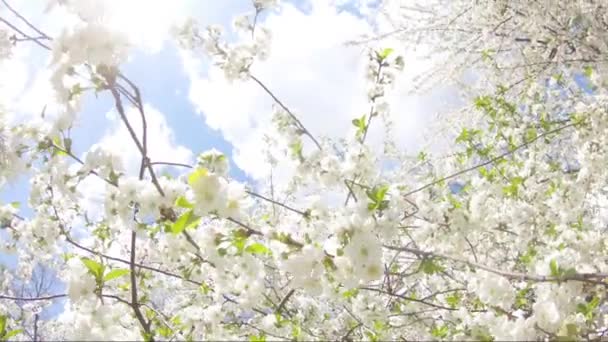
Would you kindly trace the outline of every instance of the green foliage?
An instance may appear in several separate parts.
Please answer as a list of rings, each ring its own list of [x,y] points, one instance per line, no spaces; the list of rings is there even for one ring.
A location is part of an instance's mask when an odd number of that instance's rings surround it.
[[[526,252],[521,255],[520,255],[519,259],[521,263],[527,266],[531,265],[532,262],[537,254],[537,252],[534,246],[529,246]]]
[[[436,325],[432,327],[431,331],[431,335],[439,339],[443,339],[447,337],[449,332],[449,329],[447,325]]]
[[[524,141],[527,142],[533,141],[533,140],[537,138],[538,135],[537,130],[535,127],[530,127],[526,129],[524,135]]]
[[[583,73],[587,78],[591,78],[591,77],[593,73],[593,68],[590,66],[588,65],[583,68]]]
[[[205,168],[197,168],[196,170],[191,173],[188,177],[188,183],[191,187],[195,185],[202,178],[207,176],[209,171]]]
[[[106,274],[106,266],[92,259],[88,258],[80,258],[80,259],[87,269],[90,274],[94,276],[96,283],[96,287],[99,292],[103,286],[105,282],[113,280],[129,274],[131,270],[125,269],[117,269],[109,270]]]
[[[367,126],[366,119],[366,115],[364,115],[360,118],[356,118],[352,120],[352,124],[357,128],[356,135],[356,136],[359,140],[363,135],[366,129],[366,124]]]
[[[93,235],[97,237],[104,242],[109,239],[111,235],[109,227],[105,224],[101,224],[92,231]]]
[[[583,216],[579,214],[577,218],[577,221],[570,224],[570,227],[580,232],[584,230],[584,227]]]
[[[389,201],[385,200],[385,196],[390,187],[387,186],[378,186],[366,191],[367,196],[372,201],[368,205],[368,210],[373,211],[378,210],[380,211],[388,208]]]
[[[512,177],[510,180],[510,184],[502,188],[503,194],[508,197],[517,197],[519,193],[519,188],[524,182],[524,178],[517,176],[516,177]]]
[[[482,177],[489,181],[489,182],[493,182],[497,177],[499,175],[497,170],[496,168],[492,168],[482,167],[478,169],[478,171]]]
[[[56,136],[52,138],[52,146],[52,155],[55,156],[66,156],[67,154],[68,153],[64,152],[68,150],[66,148],[61,145],[63,145],[62,140],[59,136]]]
[[[383,61],[387,59],[394,51],[394,49],[390,48],[386,48],[382,50],[377,54],[377,55],[380,61]]]
[[[471,142],[473,139],[481,134],[481,130],[463,128],[461,132],[455,141],[456,143],[467,142]]]
[[[256,242],[247,246],[245,249],[245,251],[255,255],[270,255],[271,253],[270,249],[264,245],[260,243]]]
[[[87,258],[81,258],[82,263],[83,263],[88,270],[90,274],[94,276],[97,282],[97,283],[101,283],[103,279],[103,277],[105,266],[91,259]]]
[[[461,296],[460,296],[459,292],[453,292],[453,293],[446,297],[446,303],[452,308],[456,308],[459,304],[461,300]]]
[[[188,201],[184,196],[181,196],[177,198],[175,202],[175,206],[186,209],[191,209],[193,208],[193,204]]]
[[[4,315],[0,315],[0,341],[8,341],[13,337],[23,332],[23,330],[21,329],[8,330],[8,316]]]
[[[423,272],[430,275],[444,271],[444,268],[440,265],[436,263],[431,259],[426,258],[422,260],[420,267]]]
[[[560,330],[560,334],[556,337],[555,341],[575,341],[580,340],[578,326],[574,323],[570,323],[566,325]]]
[[[301,161],[305,161],[302,153],[303,151],[303,145],[301,140],[299,138],[289,145],[292,156],[292,157],[297,158]]]
[[[126,269],[114,269],[104,275],[103,280],[105,281],[109,281],[121,277],[130,273],[130,270]]]
[[[549,264],[550,268],[551,276],[558,278],[561,278],[569,276],[576,274],[576,269],[572,268],[565,269],[558,265],[558,264],[557,260],[553,259],[552,259]]]
[[[527,287],[526,288],[519,290],[516,295],[515,303],[515,307],[518,309],[525,309],[529,304],[529,302],[528,297],[532,290],[531,288]]]
[[[200,222],[201,217],[194,214],[193,210],[189,210],[184,213],[171,225],[170,229],[171,233],[176,234],[174,235],[181,234],[185,230],[189,228],[196,228]]]
[[[600,302],[600,298],[597,296],[593,296],[591,300],[589,302],[583,303],[579,303],[577,306],[577,312],[578,312],[584,315],[587,321],[588,321],[592,320],[595,314],[595,310],[599,307]]]
[[[422,162],[426,161],[428,158],[428,154],[423,151],[420,151],[418,155],[417,154],[417,159]]]
[[[457,209],[462,208],[462,204],[456,197],[451,194],[447,194],[449,195],[446,195],[446,200],[450,203],[452,207],[451,209]]]
[[[482,50],[481,55],[482,53],[482,60],[485,62],[489,61],[493,59],[493,55],[495,54],[495,50],[493,49],[484,49],[486,50]]]
[[[358,295],[359,291],[357,288],[352,288],[354,289],[350,289],[342,293],[343,298],[347,299],[354,298]]]
[[[266,342],[266,335],[262,333],[259,334],[261,335],[252,335],[249,337],[249,341],[252,342]]]

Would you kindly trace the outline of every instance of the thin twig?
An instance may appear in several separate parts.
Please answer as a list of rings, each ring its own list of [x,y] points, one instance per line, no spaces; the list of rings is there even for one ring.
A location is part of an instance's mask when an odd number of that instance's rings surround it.
[[[473,166],[459,171],[455,173],[444,177],[438,180],[432,182],[413,190],[403,195],[408,196],[424,190],[435,185],[443,182],[450,179],[475,170],[477,169],[494,163],[505,158],[506,157],[546,136],[559,132],[570,127],[576,126],[576,123],[570,123],[539,135],[536,137],[498,156],[487,161]]]
[[[598,284],[607,285],[600,280],[608,279],[608,274],[596,273],[578,273],[560,276],[551,276],[533,275],[516,272],[509,272],[498,269],[474,262],[433,252],[429,252],[414,248],[394,246],[384,245],[384,247],[391,250],[407,252],[424,257],[433,257],[452,261],[465,264],[471,267],[487,271],[511,279],[515,279],[539,282],[564,282],[571,281],[588,282]]]
[[[50,51],[51,49],[50,47],[40,41],[40,40],[28,35],[12,24],[8,21],[1,17],[0,18],[0,22],[4,23],[12,29],[23,36],[24,37],[34,42],[45,49]]]
[[[291,296],[295,293],[295,289],[291,289],[288,293],[283,299],[278,306],[275,312],[280,314],[282,310],[285,306],[286,304],[289,300]]]
[[[67,297],[67,294],[56,294],[58,295],[53,295],[37,297],[19,297],[4,295],[0,295],[0,300],[5,300],[24,301],[28,302],[39,301],[50,300]]]
[[[250,75],[250,78],[256,82],[259,86],[263,88],[266,93],[271,96],[276,103],[294,120],[301,130],[304,135],[308,136],[312,140],[319,150],[322,150],[322,148],[318,141],[314,137],[306,128],[296,116],[280,101],[268,87],[257,78],[253,75]]]
[[[28,26],[39,34],[40,34],[41,38],[41,39],[52,40],[49,36],[39,29],[28,20],[20,14],[20,13],[10,6],[6,0],[1,0],[2,2],[15,16],[21,20]]]

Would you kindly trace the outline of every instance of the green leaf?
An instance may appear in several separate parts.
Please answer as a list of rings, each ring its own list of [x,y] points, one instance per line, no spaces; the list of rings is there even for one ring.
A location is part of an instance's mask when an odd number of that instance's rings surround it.
[[[87,268],[91,274],[95,276],[95,277],[98,281],[102,279],[103,279],[104,266],[101,264],[91,259],[87,258],[80,258],[83,263]]]
[[[560,275],[560,270],[557,261],[554,259],[553,258],[550,262],[550,267],[551,275],[555,277],[561,276]]]
[[[69,94],[68,99],[69,100],[71,101],[74,97],[79,95],[83,93],[84,88],[81,87],[80,83],[75,83],[70,90]]]
[[[61,156],[65,156],[68,154],[62,150],[66,150],[65,149],[62,145],[60,138],[57,136],[52,139],[54,145],[52,155],[54,156],[58,155]]]
[[[536,128],[532,127],[526,129],[524,138],[526,142],[530,142],[536,138],[537,136],[537,132]]]
[[[303,148],[302,141],[299,139],[289,145],[291,146],[290,147],[292,154],[293,157],[297,157],[298,159],[302,161],[303,160],[303,156],[302,154]]]
[[[193,204],[188,201],[184,196],[181,196],[176,199],[175,204],[178,208],[179,207],[187,209],[191,209],[193,208]]]
[[[166,338],[170,337],[173,333],[173,332],[169,327],[165,326],[162,326],[157,329],[157,330],[159,334],[160,335]]]
[[[259,335],[252,335],[249,337],[249,341],[252,342],[266,342],[266,336],[262,333]]]
[[[455,292],[449,296],[446,297],[446,303],[452,308],[456,308],[460,302],[460,296],[458,292]]]
[[[188,176],[188,183],[191,187],[195,184],[202,178],[207,176],[209,171],[205,168],[198,168]]]
[[[388,56],[394,52],[394,49],[390,48],[386,48],[384,49],[378,53],[378,57],[379,57],[381,61],[382,61],[389,57]]]
[[[6,333],[3,337],[5,340],[9,340],[10,338],[15,336],[23,332],[23,329],[15,329]]]
[[[233,240],[232,241],[232,245],[237,248],[237,250],[239,254],[243,252],[245,248],[245,245],[247,241],[247,237],[239,236],[235,236]]]
[[[16,209],[19,209],[21,205],[21,203],[17,201],[14,201],[10,203],[11,206]]]
[[[171,227],[171,232],[174,234],[180,234],[185,230],[189,228],[195,227],[199,224],[201,217],[194,214],[192,210],[188,210],[183,214],[176,220]]]
[[[358,138],[362,136],[366,129],[366,115],[364,114],[363,116],[357,119],[353,119],[352,122],[352,124],[356,127],[357,127],[356,137]]]
[[[511,179],[511,181],[510,185],[503,187],[503,194],[504,194],[509,197],[517,197],[517,196],[519,192],[519,186],[524,183],[524,179],[522,177],[516,176]]]
[[[297,341],[300,335],[302,330],[300,325],[296,323],[295,322],[292,326],[292,334],[293,340]]]
[[[113,279],[115,279],[128,274],[130,273],[130,270],[126,269],[114,269],[107,273],[104,277],[104,281],[109,281]]]
[[[368,197],[372,202],[368,204],[368,208],[370,211],[377,210],[382,210],[387,209],[389,201],[385,200],[385,196],[389,188],[388,186],[378,186],[380,187],[375,187],[371,190],[367,190],[366,193]]]
[[[0,315],[0,337],[4,336],[6,332],[7,315]]]
[[[376,192],[376,201],[379,202],[383,201],[387,192],[389,188],[388,186],[381,186]]]
[[[381,332],[385,330],[386,328],[386,323],[380,320],[374,320],[373,323],[373,327],[376,332]]]
[[[449,330],[447,325],[442,325],[444,326],[434,326],[431,330],[431,335],[438,338],[442,339],[446,337],[447,337]]]
[[[145,342],[149,342],[154,340],[154,335],[151,333],[147,333],[143,331],[141,331],[142,336]]]
[[[429,259],[424,259],[421,263],[421,267],[422,271],[426,274],[434,274],[442,271],[445,269],[440,265],[436,264],[433,260]]]
[[[269,255],[271,252],[267,247],[260,243],[256,242],[246,247],[245,250],[246,251],[252,254],[265,255]]]
[[[593,72],[593,68],[590,66],[585,66],[583,69],[583,73],[587,78],[591,78]]]
[[[418,160],[422,162],[423,161],[427,160],[428,156],[424,151],[423,151],[419,152],[419,153],[417,157]]]
[[[531,288],[525,288],[523,289],[518,291],[516,295],[515,306],[515,308],[519,309],[523,309],[528,305],[528,301],[527,297],[531,291]]]
[[[118,175],[113,169],[110,172],[109,177],[109,181],[113,184],[118,184],[118,181],[120,177],[119,173]]]
[[[200,287],[201,291],[203,294],[207,294],[211,291],[211,287],[205,283],[203,282]]]
[[[358,295],[359,291],[357,288],[353,288],[346,291],[342,294],[343,298],[347,299],[356,297]]]
[[[529,246],[527,251],[519,257],[519,260],[525,265],[529,266],[532,262],[537,253],[536,249],[532,246]]]
[[[486,49],[481,52],[483,61],[487,61],[491,59],[493,53],[494,55],[495,51],[494,49]]]

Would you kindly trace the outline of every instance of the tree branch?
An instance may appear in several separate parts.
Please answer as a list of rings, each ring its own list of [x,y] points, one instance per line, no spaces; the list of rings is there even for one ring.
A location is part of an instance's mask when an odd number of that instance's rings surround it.
[[[284,110],[288,113],[288,114],[296,123],[303,133],[310,138],[320,151],[322,148],[318,141],[314,137],[306,128],[296,116],[277,98],[271,90],[267,87],[257,78],[253,75],[249,74],[250,78],[255,81],[258,85],[262,87],[267,94],[271,96],[276,103]]]
[[[487,161],[473,166],[459,171],[453,174],[449,175],[408,192],[402,196],[408,196],[424,190],[435,185],[443,182],[450,179],[475,170],[484,166],[492,164],[498,161],[503,159],[519,150],[532,144],[538,140],[544,137],[561,131],[570,127],[573,127],[577,125],[576,123],[571,123],[541,134],[540,134],[534,138],[498,156]]]
[[[383,245],[386,248],[391,250],[407,252],[423,257],[433,257],[452,261],[465,264],[471,267],[483,270],[512,279],[524,280],[538,282],[563,282],[572,281],[587,282],[604,285],[608,285],[600,281],[608,278],[608,274],[596,273],[579,273],[561,276],[549,276],[533,275],[515,272],[508,272],[474,262],[433,252],[424,251],[419,249],[406,247]]]

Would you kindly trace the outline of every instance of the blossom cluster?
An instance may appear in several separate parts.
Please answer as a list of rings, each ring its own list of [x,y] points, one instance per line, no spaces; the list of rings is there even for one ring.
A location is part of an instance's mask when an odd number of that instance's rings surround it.
[[[51,81],[65,111],[45,122],[10,122],[0,115],[0,184],[11,184],[17,174],[29,172],[29,215],[15,203],[0,204],[1,250],[17,258],[16,269],[1,273],[0,304],[0,339],[29,339],[28,325],[40,323],[45,339],[151,340],[166,339],[189,340],[466,340],[600,339],[608,330],[608,303],[605,292],[608,269],[606,227],[608,223],[608,121],[605,73],[562,63],[563,75],[533,78],[520,88],[496,84],[470,97],[470,104],[444,121],[453,133],[445,155],[424,151],[415,156],[405,156],[386,150],[379,152],[367,139],[378,116],[390,124],[391,110],[389,94],[406,65],[403,55],[391,48],[367,47],[367,114],[352,120],[355,131],[338,140],[317,136],[305,127],[298,113],[267,91],[275,102],[271,131],[280,133],[266,154],[273,167],[295,166],[284,189],[244,184],[232,178],[228,156],[214,149],[199,154],[194,165],[151,159],[145,134],[129,133],[142,158],[137,172],[132,173],[119,154],[96,143],[78,157],[68,131],[79,119],[79,97],[90,84],[96,92],[112,95],[122,123],[134,132],[122,105],[130,103],[145,117],[145,110],[136,87],[117,83],[126,78],[119,69],[130,53],[128,41],[102,21],[103,1],[58,1],[80,18],[53,40]],[[201,29],[191,18],[174,28],[173,35],[183,48],[211,60],[230,82],[262,82],[251,75],[252,62],[268,57],[271,34],[259,16],[278,5],[278,1],[254,0],[253,11],[234,20],[239,42],[227,42],[218,25]],[[499,1],[491,6],[475,5],[461,16],[499,29],[504,15],[525,11],[541,16],[536,4],[525,10]],[[34,279],[37,265],[48,266],[65,286],[64,294],[50,287],[30,296],[15,289],[14,282]],[[580,49],[592,49],[585,29],[602,25],[586,15],[570,20],[570,39],[587,39]],[[41,319],[50,302],[64,297],[65,307],[57,317]],[[465,2],[436,2],[438,13],[458,9]],[[572,75],[583,75],[597,88],[583,91]],[[521,33],[545,32],[543,25],[524,25]],[[388,171],[383,162],[396,157],[398,166]],[[95,194],[87,193],[86,182],[96,184]],[[499,75],[517,83],[519,74]],[[171,166],[171,173],[160,174],[160,166]]]

